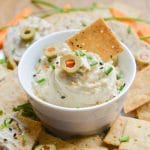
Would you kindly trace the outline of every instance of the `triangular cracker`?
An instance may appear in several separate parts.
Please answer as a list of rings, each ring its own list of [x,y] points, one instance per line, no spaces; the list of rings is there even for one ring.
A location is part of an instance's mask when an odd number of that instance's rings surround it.
[[[129,141],[125,142],[122,142],[119,147],[119,150],[149,150],[150,148],[150,122],[142,120],[136,119],[132,119],[134,118],[130,119],[129,119],[125,128],[123,136],[124,135],[129,137]]]
[[[104,142],[108,144],[114,145],[115,146],[119,146],[120,144],[119,138],[123,135],[124,130],[127,123],[127,117],[119,116],[116,121],[115,121],[111,127],[110,131],[108,133],[104,139]]]
[[[133,83],[133,84],[127,94],[124,104],[124,109],[125,113],[126,113],[130,112],[147,103],[150,102],[150,64],[149,66],[145,68],[141,71],[137,73],[135,80]]]
[[[69,45],[72,50],[83,49],[91,51],[96,53],[100,55],[104,61],[107,61],[114,56],[123,50],[122,46],[116,37],[111,30],[107,25],[103,19],[99,19],[92,24],[84,29],[67,40],[68,45]]]

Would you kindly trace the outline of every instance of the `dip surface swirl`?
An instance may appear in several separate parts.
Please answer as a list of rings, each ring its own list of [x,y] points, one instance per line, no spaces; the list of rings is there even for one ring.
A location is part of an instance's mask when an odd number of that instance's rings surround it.
[[[121,76],[119,76],[120,72],[119,68],[113,65],[113,61],[107,62],[103,62],[99,55],[85,50],[81,50],[71,51],[67,44],[63,43],[64,44],[56,44],[50,47],[45,48],[47,49],[54,50],[57,56],[51,55],[54,57],[49,58],[45,52],[43,52],[43,55],[35,67],[35,73],[33,76],[33,88],[36,95],[45,101],[49,103],[54,104],[59,106],[75,108],[86,107],[95,105],[103,103],[110,100],[114,97],[118,95],[125,85]],[[69,72],[63,68],[62,62],[65,57],[69,59],[63,62],[68,65],[68,69],[72,70],[70,69],[77,66],[73,66],[79,63],[75,61],[72,58],[76,57],[80,64],[77,69],[76,67],[74,72]]]

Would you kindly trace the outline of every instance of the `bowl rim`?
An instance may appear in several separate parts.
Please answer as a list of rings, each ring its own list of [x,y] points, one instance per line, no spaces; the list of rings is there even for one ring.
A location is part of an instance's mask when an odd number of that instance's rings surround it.
[[[28,48],[23,55],[19,63],[18,68],[18,73],[19,81],[21,85],[25,91],[32,99],[29,100],[31,101],[35,101],[41,105],[43,105],[52,109],[61,110],[59,111],[73,112],[88,111],[98,109],[115,102],[126,93],[132,84],[134,80],[136,73],[136,64],[135,59],[133,55],[130,50],[129,50],[125,44],[121,43],[122,45],[129,55],[132,61],[133,71],[133,73],[131,77],[130,76],[130,81],[127,87],[126,85],[125,87],[126,88],[115,97],[110,100],[105,102],[101,104],[85,107],[78,108],[72,107],[74,108],[60,106],[53,104],[47,102],[38,97],[34,94],[32,94],[28,88],[27,90],[22,81],[21,73],[20,73],[22,69],[23,64],[26,57],[26,56],[32,47],[33,47],[39,43],[45,40],[46,39],[50,38],[52,36],[56,36],[60,34],[64,34],[70,32],[76,32],[80,30],[74,29],[69,29],[71,30],[66,30],[52,33],[42,38],[35,42],[31,45]]]

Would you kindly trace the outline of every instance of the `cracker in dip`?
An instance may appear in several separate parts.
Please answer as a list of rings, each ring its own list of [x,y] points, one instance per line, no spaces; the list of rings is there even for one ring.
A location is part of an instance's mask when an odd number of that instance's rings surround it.
[[[54,104],[59,106],[75,108],[86,107],[95,105],[103,103],[110,100],[114,97],[118,95],[123,89],[126,83],[124,83],[118,67],[113,65],[113,61],[104,62],[98,54],[89,51],[83,50],[78,50],[72,51],[66,43],[58,43],[45,48],[43,51],[43,55],[35,67],[35,74],[33,74],[33,88],[37,96],[49,103]]]

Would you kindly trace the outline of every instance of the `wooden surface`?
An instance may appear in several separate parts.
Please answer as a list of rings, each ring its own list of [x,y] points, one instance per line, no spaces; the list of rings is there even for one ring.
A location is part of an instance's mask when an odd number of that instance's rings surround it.
[[[62,5],[61,6],[67,3],[69,3],[73,5],[74,6],[83,6],[88,5],[93,2],[100,2],[105,3],[116,2],[122,2],[141,11],[142,13],[142,17],[145,18],[150,19],[150,0],[47,0],[58,5]],[[30,0],[0,0],[0,11],[1,9],[0,18],[0,26],[2,26],[8,21],[18,12],[23,8],[29,5],[30,5],[36,10],[41,9],[38,7],[36,7],[30,4]]]

